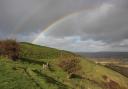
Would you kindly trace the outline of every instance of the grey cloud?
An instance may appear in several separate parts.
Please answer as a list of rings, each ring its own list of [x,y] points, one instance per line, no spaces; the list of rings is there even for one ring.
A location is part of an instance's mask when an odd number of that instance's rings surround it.
[[[106,14],[101,15],[103,13],[99,11],[96,12],[92,10],[93,11],[88,12],[84,12],[79,16],[77,16],[67,20],[59,25],[57,29],[57,27],[53,30],[48,33],[48,35],[52,35],[58,37],[70,36],[79,35],[84,40],[90,39],[97,40],[101,40],[107,42],[119,41],[128,38],[128,10],[126,9],[121,8],[123,7],[118,7],[117,3],[116,5],[115,3],[112,8],[110,8]],[[92,16],[93,20],[95,16],[96,18],[94,21],[93,21],[89,23],[88,22],[91,18],[88,21],[88,13],[93,13]],[[96,17],[95,15],[95,13],[99,14],[99,16]],[[122,3],[118,5],[122,5],[120,6],[124,5]],[[104,8],[103,11],[105,11]]]
[[[69,1],[63,0],[4,0],[0,1],[0,28],[1,28],[0,32],[4,32],[8,35],[11,34],[15,35],[24,33],[25,32],[29,34],[31,32],[39,32],[42,28],[42,30],[44,29],[52,23],[57,20],[66,15],[71,13],[76,12],[82,9],[95,7],[96,6],[101,3],[102,0],[68,0]]]

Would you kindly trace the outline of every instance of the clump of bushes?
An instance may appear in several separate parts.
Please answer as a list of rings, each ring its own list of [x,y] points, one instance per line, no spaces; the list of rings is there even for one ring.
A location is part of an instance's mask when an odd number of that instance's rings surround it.
[[[79,75],[80,71],[81,71],[80,60],[81,59],[74,57],[69,58],[71,57],[65,59],[61,59],[60,61],[59,66],[65,71],[69,74],[69,78],[72,78],[73,75]]]
[[[1,40],[0,43],[0,56],[4,56],[9,58],[10,59],[14,60],[15,61],[19,58],[20,46],[18,42],[15,41],[17,40],[12,40],[8,39],[6,40]]]

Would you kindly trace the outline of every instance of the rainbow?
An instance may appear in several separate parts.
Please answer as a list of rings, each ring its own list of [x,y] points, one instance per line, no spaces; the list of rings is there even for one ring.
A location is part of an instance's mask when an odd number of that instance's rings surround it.
[[[52,28],[57,26],[61,23],[62,23],[68,19],[74,17],[72,16],[76,16],[82,12],[86,10],[84,9],[81,10],[77,12],[72,13],[62,17],[62,18],[59,19],[52,23],[47,27],[37,36],[33,39],[31,43],[35,43],[33,44],[39,43],[37,42],[41,40],[40,39],[45,37],[45,33],[51,30],[52,30]],[[30,19],[33,15],[39,11],[41,11],[39,10],[43,7],[39,6],[38,7],[33,10],[33,11],[29,13],[24,17],[23,18],[16,26],[14,29],[14,30],[9,37],[14,38],[15,38],[15,34],[21,30],[22,29],[20,29],[23,24]],[[87,11],[89,8],[86,8]]]
[[[57,26],[61,23],[62,23],[68,19],[73,17],[79,14],[81,12],[77,12],[73,13],[63,17],[51,24],[45,29],[36,37],[35,38],[32,42],[34,44],[35,44],[39,41],[41,41],[39,40],[45,37],[45,33],[51,30],[52,30],[52,28]]]
[[[113,6],[108,4],[103,4],[102,6],[95,8],[95,7],[83,9],[81,11],[70,14],[62,18],[61,18],[50,25],[39,34],[32,42],[32,43],[36,43],[35,44],[40,41],[41,38],[44,37],[45,37],[45,33],[51,30],[55,27],[59,25],[61,23],[62,23],[67,20],[82,13],[82,12],[87,11],[91,9],[95,11],[95,9],[97,13],[100,13],[103,11],[103,13],[109,10],[110,6],[111,7]],[[96,17],[92,15],[92,18]],[[98,12],[97,11],[98,9]]]

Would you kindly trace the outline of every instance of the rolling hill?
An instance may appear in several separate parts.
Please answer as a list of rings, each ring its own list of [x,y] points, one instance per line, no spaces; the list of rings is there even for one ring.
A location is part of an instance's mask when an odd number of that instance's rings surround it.
[[[16,61],[13,61],[3,57],[0,58],[0,89],[128,89],[128,78],[124,76],[117,72],[105,67],[94,63],[86,58],[81,57],[78,55],[67,51],[41,46],[23,42],[21,43],[20,44],[21,48],[20,55],[20,60]],[[82,69],[81,72],[82,78],[76,77],[70,79],[68,77],[67,79],[68,73],[62,70],[58,65],[58,64],[62,58],[66,60],[71,57],[74,58],[79,58],[80,60],[80,64]],[[49,67],[44,69],[43,66],[44,64],[45,66],[48,62],[49,66]]]

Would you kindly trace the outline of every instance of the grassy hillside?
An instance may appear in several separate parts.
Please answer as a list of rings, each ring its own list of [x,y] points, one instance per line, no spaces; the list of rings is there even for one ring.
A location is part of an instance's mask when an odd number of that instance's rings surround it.
[[[128,67],[125,67],[124,65],[124,67],[117,64],[113,65],[115,64],[109,64],[105,65],[105,66],[113,70],[118,72],[127,77],[128,77]]]
[[[20,58],[21,60],[15,62],[11,60],[1,57],[0,60],[0,89],[128,89],[128,78],[127,78],[120,74],[114,71],[100,65],[94,63],[85,58],[83,58],[75,54],[65,51],[55,49],[47,47],[35,45],[27,43],[21,43],[21,47]],[[82,78],[78,77],[70,78],[72,79],[67,78],[68,74],[68,73],[62,70],[58,65],[62,57],[65,60],[70,57],[73,58],[78,58],[81,60],[80,64],[82,68],[81,73]],[[47,65],[45,64],[49,63],[49,67],[44,69],[43,66],[43,65]]]
[[[56,49],[43,46],[31,44],[29,43],[22,42],[21,45],[21,57],[29,58],[36,59],[52,59],[57,58],[61,56],[66,56],[75,55],[75,56],[77,55],[70,52],[62,50],[60,50]]]

